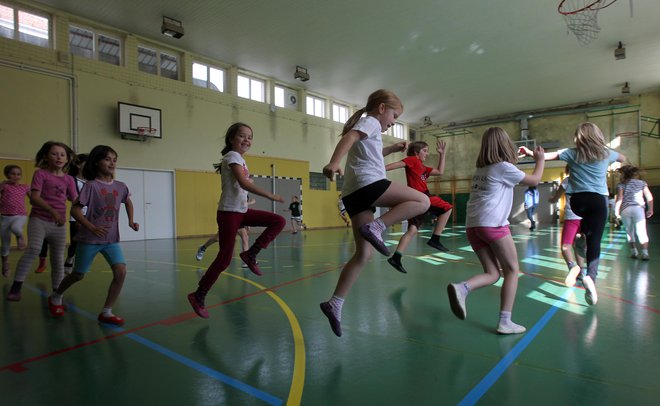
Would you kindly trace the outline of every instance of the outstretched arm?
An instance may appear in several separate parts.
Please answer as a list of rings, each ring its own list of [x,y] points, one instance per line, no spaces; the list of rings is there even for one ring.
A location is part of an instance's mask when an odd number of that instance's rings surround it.
[[[404,162],[402,161],[396,161],[398,162],[391,163],[386,165],[385,167],[386,171],[388,171],[396,169],[403,168],[406,166]]]
[[[544,156],[544,151],[542,147],[538,146],[534,150],[533,156],[536,163],[534,170],[532,174],[526,174],[521,183],[530,186],[536,186],[540,182],[543,172],[545,159]]]
[[[383,148],[382,152],[383,156],[386,156],[390,154],[395,152],[399,152],[405,150],[407,147],[407,142],[399,142]]]
[[[556,151],[552,152],[544,152],[544,159],[545,161],[554,160],[558,159],[559,155],[559,151]],[[521,146],[518,152],[527,156],[533,157],[535,152],[524,146]]]

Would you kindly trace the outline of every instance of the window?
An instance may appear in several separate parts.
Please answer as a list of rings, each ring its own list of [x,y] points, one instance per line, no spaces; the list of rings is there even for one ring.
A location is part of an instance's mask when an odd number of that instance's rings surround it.
[[[405,126],[399,123],[395,123],[394,125],[387,130],[386,134],[393,137],[405,140],[408,138],[405,135]]]
[[[313,115],[318,117],[325,118],[325,100],[317,97],[311,96],[306,96],[306,114]]]
[[[194,62],[192,66],[193,84],[197,86],[202,87],[221,92],[224,92],[224,82],[225,72],[224,70],[196,62]]]
[[[87,58],[94,59],[115,65],[121,65],[121,44],[120,40],[111,37],[104,34],[99,34],[89,29],[73,26],[69,26],[69,44],[70,50],[73,54]]]
[[[349,110],[347,106],[341,105],[342,104],[333,103],[332,118],[335,122],[345,123],[348,119],[349,114]]]
[[[278,107],[288,108],[293,109],[297,109],[298,99],[298,95],[297,91],[286,87],[278,86],[274,86],[274,104]]]
[[[310,172],[310,189],[315,190],[328,190],[328,178],[322,173]]]
[[[265,82],[261,80],[251,77],[244,75],[239,74],[237,77],[237,86],[238,96],[260,102],[265,102]]]
[[[178,80],[178,57],[174,55],[154,49],[142,46],[138,46],[138,67],[140,71],[151,74],[158,75],[171,79]]]
[[[49,29],[50,23],[49,18],[11,7],[0,5],[0,36],[43,47],[50,47]]]

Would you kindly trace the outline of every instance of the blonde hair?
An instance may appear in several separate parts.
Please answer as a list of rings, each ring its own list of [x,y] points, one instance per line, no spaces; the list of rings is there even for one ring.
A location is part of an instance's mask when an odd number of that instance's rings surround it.
[[[380,89],[369,95],[366,106],[356,111],[347,121],[344,126],[341,134],[342,136],[350,131],[355,125],[364,113],[371,113],[376,111],[382,103],[387,107],[393,109],[399,109],[403,110],[403,105],[400,99],[391,90]]]
[[[476,163],[476,167],[480,168],[500,162],[508,162],[513,164],[517,164],[517,150],[506,131],[498,127],[491,127],[485,131],[482,137],[482,141],[480,151]]]
[[[579,163],[593,162],[600,161],[606,158],[609,154],[602,131],[600,130],[598,126],[590,122],[586,122],[579,125],[575,131],[574,138],[577,152],[576,157],[576,161]]]

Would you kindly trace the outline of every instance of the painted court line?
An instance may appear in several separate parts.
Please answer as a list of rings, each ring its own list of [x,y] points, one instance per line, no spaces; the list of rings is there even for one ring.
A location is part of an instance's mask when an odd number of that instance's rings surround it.
[[[458,404],[460,406],[475,405],[504,373],[508,368],[529,345],[536,337],[546,325],[567,299],[569,295],[573,293],[574,288],[569,288],[560,299],[556,300],[552,306],[543,316],[522,338],[514,347],[511,351],[504,356],[495,366]]]
[[[282,405],[283,401],[276,397],[244,383],[238,380],[174,352],[154,342],[122,328],[106,324],[102,325],[115,333],[109,336],[105,336],[92,341],[56,351],[18,363],[7,366],[6,369],[16,372],[21,372],[26,370],[23,364],[47,358],[104,341],[109,338],[117,337],[122,335],[147,347],[171,359],[212,378],[227,384],[269,404],[274,405]],[[74,306],[70,306],[68,311],[77,313],[86,318],[96,321],[96,317],[92,314]],[[25,283],[24,287],[36,292],[43,297],[47,297],[48,293]]]

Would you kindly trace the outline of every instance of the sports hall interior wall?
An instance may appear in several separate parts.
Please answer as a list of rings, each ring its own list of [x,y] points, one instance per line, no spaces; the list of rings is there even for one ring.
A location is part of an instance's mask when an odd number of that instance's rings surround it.
[[[337,190],[334,182],[328,184],[328,190],[309,190],[309,172],[321,172],[339,139],[342,124],[289,109],[270,109],[270,105],[236,97],[235,78],[239,68],[149,40],[56,10],[26,2],[3,1],[7,4],[28,5],[52,16],[54,49],[48,49],[0,37],[0,86],[8,97],[0,98],[0,136],[2,143],[0,163],[5,164],[6,159],[23,162],[24,182],[30,181],[34,155],[43,142],[49,139],[59,140],[73,146],[77,152],[84,152],[99,144],[109,144],[119,153],[119,167],[175,171],[177,233],[179,237],[211,234],[215,228],[214,214],[220,188],[219,177],[212,172],[212,163],[218,162],[224,142],[224,132],[230,123],[241,120],[254,128],[254,143],[246,158],[252,175],[271,176],[271,164],[276,168],[276,176],[301,177],[305,221],[311,228],[338,227],[343,225],[336,208]],[[620,142],[618,148],[634,163],[645,167],[650,185],[660,185],[660,168],[644,165],[660,154],[660,141],[656,138],[633,135],[618,137],[622,133],[639,132],[637,114],[660,118],[660,92],[630,96],[628,114],[615,110],[546,116],[529,120],[530,137],[539,143],[557,142],[560,147],[571,146],[575,125],[587,119],[597,122],[609,140]],[[443,138],[448,144],[445,176],[429,181],[431,192],[450,197],[456,203],[465,202],[482,132],[490,125],[472,126],[467,133]],[[122,67],[72,55],[68,50],[68,34],[68,27],[71,22],[121,35],[123,43]],[[117,101],[162,109],[162,138],[139,142],[121,139],[117,127]],[[179,81],[141,72],[138,68],[136,50],[139,43],[179,53]],[[205,61],[227,69],[227,84],[225,94],[192,85],[192,60]],[[428,129],[417,129],[417,139],[423,139],[431,145],[431,155],[426,165],[433,166],[438,162],[433,148],[441,124]],[[544,181],[558,180],[564,166],[560,162],[547,164]],[[514,140],[519,139],[520,125],[514,119],[493,124],[503,127]],[[403,171],[394,171],[387,175],[393,180],[405,182]],[[385,159],[390,162],[403,158],[403,154],[393,154]],[[270,92],[275,82],[262,75]],[[385,144],[395,143],[397,139],[384,135]],[[306,89],[298,88],[300,100],[304,100]],[[462,221],[462,217],[455,214],[454,221]],[[522,165],[531,171],[533,165]]]

